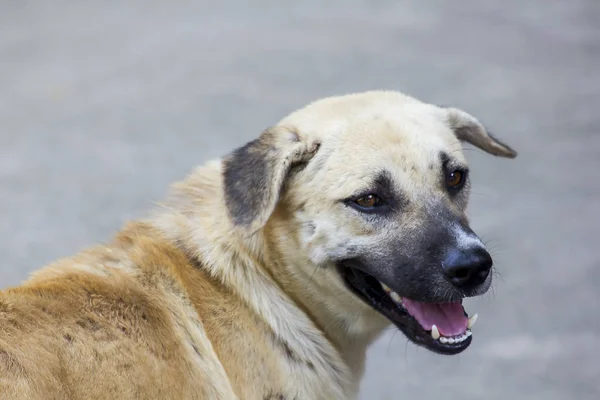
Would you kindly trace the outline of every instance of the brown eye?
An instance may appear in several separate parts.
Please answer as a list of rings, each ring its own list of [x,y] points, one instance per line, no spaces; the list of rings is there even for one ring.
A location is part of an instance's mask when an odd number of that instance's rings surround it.
[[[363,208],[368,209],[374,208],[379,206],[382,202],[380,198],[378,196],[371,194],[370,194],[355,200],[356,204]]]
[[[463,172],[459,170],[457,170],[450,172],[447,176],[446,183],[449,188],[453,188],[459,186],[463,181],[464,176],[464,172]]]

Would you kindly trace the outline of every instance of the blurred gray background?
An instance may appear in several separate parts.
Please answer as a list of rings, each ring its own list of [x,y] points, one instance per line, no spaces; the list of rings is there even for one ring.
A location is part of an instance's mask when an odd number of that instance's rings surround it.
[[[400,90],[429,102],[462,107],[485,122],[494,132],[520,152],[515,161],[494,158],[477,151],[466,152],[473,167],[474,190],[470,212],[475,230],[490,244],[500,276],[490,295],[467,302],[468,311],[480,313],[472,345],[462,356],[440,357],[412,345],[392,329],[371,348],[361,399],[600,399],[600,176],[600,3],[596,0],[412,1],[354,0],[286,2],[278,1],[51,1],[2,0],[0,8],[0,287],[13,286],[45,263],[111,237],[126,220],[142,215],[165,194],[168,184],[183,177],[196,165],[221,155],[251,139],[287,113],[319,97],[378,88]]]

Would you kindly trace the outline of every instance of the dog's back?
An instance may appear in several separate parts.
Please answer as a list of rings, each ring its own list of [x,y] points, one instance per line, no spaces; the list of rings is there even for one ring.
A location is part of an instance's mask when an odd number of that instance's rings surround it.
[[[0,293],[0,399],[136,399],[149,398],[182,399],[235,398],[228,381],[186,293],[186,276],[193,267],[184,253],[167,242],[153,229],[142,224],[134,224],[125,229],[111,245],[95,247],[72,258],[62,260],[42,270],[23,285]],[[210,310],[211,304],[218,303],[221,308],[227,308],[227,303],[219,300],[219,289],[208,279],[199,279],[201,272],[195,270],[195,285],[200,286],[195,301],[202,301]]]

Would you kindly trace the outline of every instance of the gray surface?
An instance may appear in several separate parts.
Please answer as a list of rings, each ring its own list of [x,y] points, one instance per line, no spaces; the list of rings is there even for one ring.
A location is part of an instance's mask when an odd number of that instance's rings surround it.
[[[465,354],[453,358],[434,355],[407,344],[401,334],[387,333],[370,351],[362,399],[596,399],[600,398],[600,291],[600,254],[599,247],[600,163],[600,3],[596,0],[550,1],[327,1],[307,1],[288,7],[277,1],[229,2],[100,2],[3,0],[0,9],[0,285],[12,286],[45,263],[111,236],[126,219],[139,216],[164,194],[168,183],[184,176],[194,165],[220,155],[257,135],[261,130],[295,108],[318,97],[374,88],[398,89],[434,103],[458,105],[472,112],[521,153],[516,161],[499,160],[474,151],[467,153],[474,168],[474,193],[470,209],[475,229],[492,244],[500,276],[491,295],[468,302],[468,310],[480,312],[473,345]]]

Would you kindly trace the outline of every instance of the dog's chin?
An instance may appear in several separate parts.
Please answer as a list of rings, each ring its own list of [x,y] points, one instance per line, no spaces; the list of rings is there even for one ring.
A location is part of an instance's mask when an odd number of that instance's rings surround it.
[[[352,267],[344,263],[338,264],[338,270],[347,287],[357,296],[393,323],[410,341],[431,351],[439,354],[452,355],[460,353],[469,347],[472,341],[472,333],[471,328],[478,316],[469,318],[462,305],[462,300],[443,302],[422,302],[403,297],[372,276],[358,269]]]

